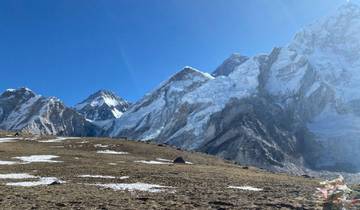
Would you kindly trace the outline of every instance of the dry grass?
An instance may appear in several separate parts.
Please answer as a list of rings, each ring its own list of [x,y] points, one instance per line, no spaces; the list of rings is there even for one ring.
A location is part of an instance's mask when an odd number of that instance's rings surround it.
[[[29,173],[33,175],[57,177],[67,182],[65,184],[39,187],[9,187],[4,184],[10,180],[0,180],[0,206],[4,209],[195,209],[292,209],[296,208],[307,209],[315,208],[313,193],[318,184],[318,180],[309,179],[265,172],[254,168],[246,169],[211,156],[195,153],[181,151],[171,148],[151,144],[109,139],[89,138],[74,140],[68,140],[56,143],[41,143],[35,140],[29,141],[22,140],[10,143],[0,143],[0,160],[12,160],[13,156],[36,155],[58,155],[63,163],[37,163],[17,165],[0,165],[0,173]],[[141,182],[175,187],[176,193],[164,192],[157,193],[118,191],[96,187],[87,184],[102,183],[135,183]],[[158,158],[173,159],[178,156],[182,156],[185,160],[191,161],[194,165],[150,165],[133,162],[139,160],[154,160]],[[83,174],[118,176],[131,176],[126,180],[116,179],[79,178]],[[247,185],[264,189],[260,192],[245,191],[234,189],[227,189],[231,185],[240,186]],[[105,149],[128,152],[128,155],[119,155],[99,154],[95,151]],[[96,148],[96,144],[110,145],[108,148]],[[108,165],[114,162],[118,165]]]

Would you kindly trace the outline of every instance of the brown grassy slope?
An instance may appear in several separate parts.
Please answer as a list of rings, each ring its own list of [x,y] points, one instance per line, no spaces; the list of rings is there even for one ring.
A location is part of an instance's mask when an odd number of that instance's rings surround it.
[[[94,138],[84,138],[76,140],[67,140],[55,143],[42,143],[35,140],[27,141],[23,140],[9,143],[0,143],[0,160],[15,160],[11,157],[29,155],[57,155],[63,163],[38,163],[14,165],[0,165],[0,174],[11,173],[29,173],[33,175],[57,177],[67,182],[60,185],[33,187],[16,187],[4,186],[8,182],[19,180],[0,180],[0,209],[196,209],[312,209],[316,207],[313,195],[317,186],[318,180],[304,178],[266,172],[254,168],[244,169],[240,166],[229,163],[214,157],[202,154],[181,151],[171,148],[150,144],[128,141]],[[176,192],[172,193],[171,190],[155,193],[136,191],[116,191],[88,185],[98,183],[135,183],[140,182],[175,187]],[[158,158],[173,159],[178,156],[182,156],[186,161],[191,161],[194,165],[151,165],[133,162],[140,160],[154,160]],[[130,176],[129,179],[78,178],[82,174],[116,176]],[[264,189],[258,192],[228,189],[229,185],[238,186],[246,185]],[[106,149],[129,152],[129,155],[121,155],[99,154],[95,151]],[[94,146],[98,144],[109,145],[109,148],[99,148]]]

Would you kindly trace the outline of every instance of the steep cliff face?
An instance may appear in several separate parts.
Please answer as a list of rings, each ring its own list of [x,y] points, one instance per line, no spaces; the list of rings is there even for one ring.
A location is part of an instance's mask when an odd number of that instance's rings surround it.
[[[66,107],[59,99],[52,97],[48,98],[38,95],[26,88],[21,88],[16,90],[10,89],[4,92],[0,97],[0,129],[25,131],[37,134],[64,135],[69,136],[81,136],[94,135],[98,131],[79,114],[75,111]]]
[[[269,103],[264,99],[257,97],[250,97],[242,99],[232,99],[221,112],[212,115],[207,125],[207,132],[211,131],[216,134],[208,137],[204,143],[198,147],[200,151],[220,156],[226,159],[233,160],[240,163],[277,170],[280,168],[291,168],[295,165],[300,166],[304,163],[297,147],[298,143],[296,136],[279,123],[280,118],[284,123],[285,116],[281,109],[275,105]]]

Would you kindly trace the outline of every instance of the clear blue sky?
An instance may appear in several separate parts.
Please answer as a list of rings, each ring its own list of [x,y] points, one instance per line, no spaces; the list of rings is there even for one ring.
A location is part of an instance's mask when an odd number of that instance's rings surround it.
[[[204,71],[211,72],[232,53],[236,52],[246,55],[253,55],[270,51],[273,47],[285,45],[300,28],[333,11],[340,5],[346,3],[346,0],[0,0],[0,90],[26,86],[38,93],[47,96],[57,96],[68,105],[73,105],[99,89],[108,89],[131,101],[137,100],[184,66],[189,65]]]

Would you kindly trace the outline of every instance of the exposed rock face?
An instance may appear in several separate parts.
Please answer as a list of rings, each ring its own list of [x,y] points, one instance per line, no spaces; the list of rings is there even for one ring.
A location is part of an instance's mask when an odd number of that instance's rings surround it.
[[[186,149],[206,152],[244,163],[272,169],[300,170],[304,167],[333,170],[360,171],[360,143],[358,135],[359,126],[360,84],[360,18],[360,8],[353,4],[345,4],[334,15],[317,22],[299,32],[290,44],[282,48],[276,48],[268,55],[261,55],[250,58],[234,55],[223,63],[213,74],[216,78],[204,77],[200,80],[196,77],[192,76],[185,80],[170,79],[174,84],[168,82],[141,100],[120,119],[116,121],[108,133],[112,136],[126,136],[137,139],[155,139],[160,142],[175,145]],[[196,75],[204,75],[200,72],[196,71]],[[177,88],[181,86],[194,88]]]
[[[79,114],[75,111],[66,107],[59,99],[52,97],[46,98],[36,94],[27,88],[21,88],[16,90],[10,89],[4,92],[0,97],[0,129],[9,130],[25,131],[38,134],[63,135],[68,136],[84,136],[95,135],[97,131],[91,124],[86,121],[84,117]]]
[[[104,90],[100,90],[90,96],[85,100],[75,106],[75,110],[84,115],[86,119],[93,121],[100,121],[109,120],[113,119],[120,118],[123,114],[128,108],[130,104],[125,100],[114,94],[113,92]]]
[[[215,77],[220,76],[227,76],[231,73],[239,66],[249,59],[250,58],[246,56],[242,56],[239,54],[232,54],[229,58],[224,61],[222,65],[221,65],[214,71],[212,75]]]
[[[207,131],[211,130],[217,135],[212,135],[200,146],[200,150],[208,153],[218,155],[226,159],[235,160],[242,164],[251,165],[261,167],[267,166],[267,168],[275,169],[276,166],[280,168],[287,167],[291,163],[296,163],[300,166],[302,162],[301,155],[297,147],[297,139],[294,134],[281,125],[286,119],[281,109],[265,100],[257,97],[254,98],[250,97],[242,100],[232,99],[221,112],[212,115],[207,125]]]

